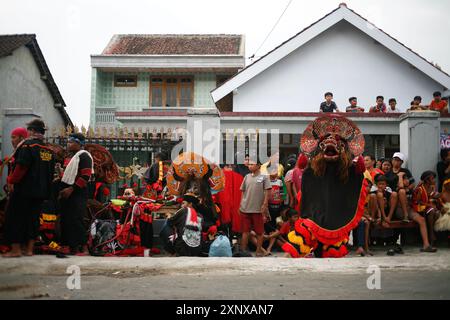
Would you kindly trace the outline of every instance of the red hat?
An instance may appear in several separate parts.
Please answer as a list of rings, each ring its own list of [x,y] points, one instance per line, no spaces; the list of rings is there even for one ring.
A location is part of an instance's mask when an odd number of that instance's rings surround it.
[[[299,156],[296,164],[298,168],[303,169],[305,169],[307,167],[308,163],[308,159],[305,154],[301,153]]]
[[[20,137],[26,138],[28,137],[28,133],[26,129],[22,127],[18,127],[14,129],[11,132],[11,136],[13,135],[18,136],[22,136]]]

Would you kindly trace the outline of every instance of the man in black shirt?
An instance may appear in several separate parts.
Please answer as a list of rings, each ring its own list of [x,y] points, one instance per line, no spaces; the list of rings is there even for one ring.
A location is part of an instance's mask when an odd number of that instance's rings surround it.
[[[441,161],[437,163],[437,168],[438,182],[439,192],[442,192],[442,187],[444,180],[450,176],[450,149],[442,149],[440,153],[441,159]]]
[[[45,125],[42,120],[36,119],[27,124],[27,129],[29,137],[25,142],[20,145],[15,154],[15,161],[12,167],[12,171],[7,180],[9,193],[9,201],[7,206],[5,226],[5,239],[11,244],[12,250],[3,257],[22,257],[21,244],[26,245],[25,250],[25,255],[29,256],[33,255],[34,243],[38,234],[39,226],[39,217],[43,201],[50,197],[52,183],[55,164],[54,154],[51,150],[44,142]]]
[[[396,192],[398,187],[398,176],[392,172],[392,162],[388,159],[383,159],[381,168],[386,178],[388,186],[390,187],[393,192]]]
[[[320,112],[334,112],[335,109],[337,113],[339,110],[335,102],[333,100],[332,102],[333,96],[334,95],[330,92],[326,92],[324,96],[325,96],[325,101],[321,103],[320,108]]]
[[[398,184],[397,189],[399,201],[401,207],[403,212],[403,221],[408,222],[409,211],[408,206],[408,198],[411,198],[412,192],[414,189],[414,179],[411,173],[408,169],[401,167],[404,161],[405,157],[402,153],[398,152],[393,154],[392,165],[392,172],[398,176]]]
[[[68,139],[67,148],[72,156],[65,167],[64,174],[61,180],[62,188],[59,194],[60,207],[61,213],[61,229],[62,243],[69,246],[72,254],[83,255],[88,254],[87,241],[87,227],[84,222],[84,217],[87,209],[88,189],[87,187],[93,172],[93,160],[91,154],[87,151],[83,149],[85,142],[85,137],[80,133],[73,133]]]
[[[160,162],[164,161],[165,159],[164,154],[160,152],[157,152],[154,157],[154,162],[150,167],[144,174],[144,178],[146,183],[150,185],[158,181],[160,173]],[[164,183],[165,186],[165,179],[163,179]]]

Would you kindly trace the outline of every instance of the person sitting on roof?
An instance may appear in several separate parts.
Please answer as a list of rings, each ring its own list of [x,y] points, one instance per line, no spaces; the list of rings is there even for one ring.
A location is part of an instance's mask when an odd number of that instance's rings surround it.
[[[448,106],[447,101],[441,99],[441,92],[437,91],[433,93],[433,95],[434,99],[430,102],[429,109],[430,110],[436,111],[440,112],[441,115],[448,114]]]
[[[411,106],[409,110],[407,111],[419,111],[428,110],[428,106],[423,105],[421,104],[422,100],[423,99],[419,96],[415,96],[411,104]]]
[[[371,107],[369,110],[369,113],[386,113],[387,108],[384,102],[384,97],[382,96],[377,96],[376,99],[376,105]]]
[[[350,97],[349,100],[350,104],[351,105],[346,108],[346,112],[349,112],[360,113],[364,112],[364,108],[357,106],[357,98],[355,97]]]

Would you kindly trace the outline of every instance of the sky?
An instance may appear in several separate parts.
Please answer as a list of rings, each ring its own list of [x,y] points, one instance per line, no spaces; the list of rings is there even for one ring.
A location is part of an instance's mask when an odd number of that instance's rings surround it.
[[[129,0],[125,1],[105,0],[16,0],[12,1],[0,0],[0,34],[11,34],[34,33],[52,74],[67,105],[66,109],[73,122],[78,126],[89,124],[91,73],[90,54],[100,54],[114,34],[208,34],[213,33],[245,34],[246,57],[251,57],[260,46],[288,4],[289,0],[166,0],[162,1],[150,0]],[[450,0],[346,0],[347,6],[428,60],[438,64],[446,72],[450,74]],[[340,1],[332,0],[292,0],[291,4],[268,39],[257,53],[255,57],[261,56],[339,6]]]

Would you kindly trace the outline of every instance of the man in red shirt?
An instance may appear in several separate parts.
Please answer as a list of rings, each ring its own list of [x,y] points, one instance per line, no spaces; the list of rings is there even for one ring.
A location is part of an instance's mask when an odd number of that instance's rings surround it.
[[[437,111],[441,113],[441,115],[448,114],[448,109],[447,102],[441,99],[441,92],[437,91],[433,93],[433,95],[434,99],[431,102],[429,106],[429,109],[435,111]]]

